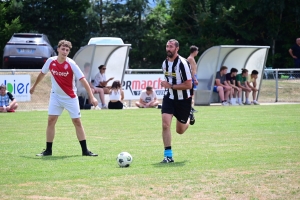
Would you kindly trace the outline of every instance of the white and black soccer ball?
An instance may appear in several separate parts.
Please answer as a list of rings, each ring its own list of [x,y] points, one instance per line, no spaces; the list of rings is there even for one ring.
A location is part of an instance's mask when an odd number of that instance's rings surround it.
[[[121,167],[129,167],[133,160],[133,157],[127,152],[120,152],[122,153],[118,154],[117,158],[116,161],[117,159],[117,164]]]

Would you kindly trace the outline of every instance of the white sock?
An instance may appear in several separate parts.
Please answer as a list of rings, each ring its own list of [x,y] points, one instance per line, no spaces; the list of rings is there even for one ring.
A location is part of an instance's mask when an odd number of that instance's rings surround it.
[[[235,104],[236,102],[236,98],[231,98],[231,104]]]
[[[238,98],[238,103],[242,103],[242,99],[240,98]]]
[[[249,99],[247,97],[246,100],[247,104],[249,101]]]

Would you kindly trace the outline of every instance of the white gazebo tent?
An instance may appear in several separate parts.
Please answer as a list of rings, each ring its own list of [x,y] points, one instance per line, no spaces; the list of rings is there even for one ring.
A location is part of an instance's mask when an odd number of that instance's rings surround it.
[[[83,47],[77,52],[73,58],[83,72],[84,64],[86,63],[90,63],[91,69],[89,77],[86,77],[87,80],[93,80],[95,76],[99,71],[98,68],[101,64],[106,66],[106,70],[105,74],[107,78],[114,77],[114,79],[107,84],[110,86],[114,80],[118,80],[122,83],[123,81],[125,69],[128,64],[128,56],[131,44],[108,45],[106,44],[90,44],[92,45],[87,45]],[[105,101],[108,102],[108,97],[106,94]]]
[[[258,85],[258,88],[260,88],[261,82],[263,75],[264,66],[265,66],[269,48],[269,46],[242,46],[222,45],[220,46],[215,46],[208,49],[201,55],[197,63],[197,75],[199,84],[195,96],[195,105],[210,105],[210,103],[215,103],[219,102],[218,94],[213,92],[213,88],[215,80],[216,73],[220,68],[222,66],[228,66],[228,74],[231,68],[237,68],[239,74],[243,68],[248,69],[250,75],[253,69],[259,72],[257,81]]]

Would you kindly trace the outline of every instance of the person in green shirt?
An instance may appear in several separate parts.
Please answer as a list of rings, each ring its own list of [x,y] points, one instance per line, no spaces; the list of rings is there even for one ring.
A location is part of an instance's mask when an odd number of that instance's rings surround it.
[[[249,94],[252,90],[251,89],[248,85],[247,83],[248,71],[247,69],[242,69],[242,73],[237,75],[236,78],[236,85],[240,88],[245,92],[246,100],[245,105],[251,105],[251,102],[249,100]]]

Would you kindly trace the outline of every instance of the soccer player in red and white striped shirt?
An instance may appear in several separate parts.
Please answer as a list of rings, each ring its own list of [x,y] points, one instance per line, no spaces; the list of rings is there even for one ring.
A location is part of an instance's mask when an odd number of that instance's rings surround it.
[[[86,90],[88,94],[90,100],[93,105],[96,106],[98,105],[97,99],[93,95],[88,83],[85,78],[82,72],[76,63],[71,59],[67,57],[70,52],[72,46],[71,42],[64,40],[59,41],[57,50],[58,52],[58,56],[50,57],[46,62],[43,67],[34,84],[30,89],[30,93],[33,94],[36,87],[41,80],[45,77],[46,73],[50,71],[51,75],[52,88],[51,91],[48,112],[48,123],[46,133],[46,150],[36,156],[52,156],[52,146],[55,134],[55,125],[59,116],[60,116],[64,109],[68,111],[76,130],[76,134],[81,146],[83,156],[99,156],[95,154],[88,150],[86,143],[86,138],[85,134],[80,118],[81,117],[78,99],[76,92],[77,90],[75,86],[75,77],[79,80]]]

